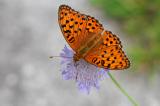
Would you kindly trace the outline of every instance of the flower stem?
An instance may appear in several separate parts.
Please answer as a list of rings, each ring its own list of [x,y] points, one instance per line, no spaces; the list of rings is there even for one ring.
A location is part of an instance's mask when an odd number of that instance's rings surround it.
[[[130,96],[129,95],[120,85],[115,79],[112,74],[108,71],[108,74],[113,82],[119,89],[128,99],[132,104],[134,106],[139,106],[137,102]]]

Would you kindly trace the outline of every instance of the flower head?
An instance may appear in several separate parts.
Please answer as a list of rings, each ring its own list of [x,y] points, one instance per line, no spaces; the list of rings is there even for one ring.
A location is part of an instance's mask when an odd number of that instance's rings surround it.
[[[103,69],[90,64],[85,61],[86,60],[80,59],[79,61],[75,62],[73,59],[74,52],[70,49],[65,46],[62,53],[60,55],[62,59],[61,64],[61,70],[63,78],[63,79],[68,80],[75,80],[78,87],[80,91],[81,91],[85,92],[89,94],[90,91],[92,87],[96,87],[94,88],[99,89],[99,80],[100,80],[106,76],[107,74],[106,70]]]

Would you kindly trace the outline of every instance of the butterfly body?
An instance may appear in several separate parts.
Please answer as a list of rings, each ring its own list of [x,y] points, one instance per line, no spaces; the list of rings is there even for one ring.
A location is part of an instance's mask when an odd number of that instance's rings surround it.
[[[85,41],[77,51],[75,55],[74,56],[74,60],[77,61],[82,58],[85,58],[87,54],[90,50],[93,50],[91,49],[96,47],[94,46],[96,46],[103,43],[103,40],[100,34],[98,35],[95,33],[90,33],[91,37]]]
[[[90,63],[99,67],[113,70],[117,69],[117,70],[121,69],[125,69],[129,67],[130,65],[130,63],[128,59],[122,50],[122,46],[120,41],[118,37],[109,31],[104,30],[103,26],[93,17],[83,14],[80,13],[76,11],[70,7],[66,5],[62,5],[59,7],[58,18],[59,24],[64,37],[68,43],[75,52],[74,59],[75,63],[77,61],[79,61],[79,59],[83,59]]]

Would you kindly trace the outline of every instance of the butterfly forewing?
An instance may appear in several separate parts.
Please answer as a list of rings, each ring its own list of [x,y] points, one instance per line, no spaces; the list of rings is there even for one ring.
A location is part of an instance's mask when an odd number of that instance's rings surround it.
[[[101,33],[103,30],[103,26],[93,17],[86,15],[80,13],[76,11],[70,7],[66,5],[62,5],[59,7],[58,18],[60,27],[63,34],[66,40],[74,51],[77,52],[79,48],[83,45],[85,45],[85,42],[91,38],[93,34],[90,33]]]

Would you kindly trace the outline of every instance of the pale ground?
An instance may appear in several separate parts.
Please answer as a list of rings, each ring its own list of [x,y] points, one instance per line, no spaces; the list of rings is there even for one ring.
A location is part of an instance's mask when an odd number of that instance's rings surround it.
[[[107,78],[101,82],[101,88],[98,92],[93,89],[89,95],[83,94],[77,90],[76,86],[74,81],[64,81],[59,70],[60,68],[60,59],[57,58],[51,61],[48,57],[52,55],[59,55],[59,54],[66,43],[59,28],[57,20],[57,10],[59,5],[64,3],[70,5],[75,9],[87,14],[94,16],[98,19],[103,23],[105,28],[111,30],[115,33],[118,33],[123,40],[123,36],[120,32],[116,23],[109,19],[106,19],[99,11],[84,0],[18,0],[0,0],[0,49],[1,47],[0,56],[0,106],[131,106],[130,102],[126,98],[115,86],[109,78]],[[127,91],[139,102],[141,106],[160,106],[160,99],[158,79],[151,85],[147,82],[142,73],[137,76],[135,76],[127,71],[119,71],[115,72],[111,72],[116,76],[116,78]],[[128,47],[129,41],[125,40],[126,41],[122,40],[125,49]]]

